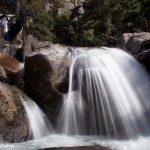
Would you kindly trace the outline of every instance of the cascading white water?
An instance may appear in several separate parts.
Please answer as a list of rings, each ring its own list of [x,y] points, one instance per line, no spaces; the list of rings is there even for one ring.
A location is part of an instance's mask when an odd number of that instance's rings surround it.
[[[149,94],[150,82],[149,76],[140,64],[131,56],[123,51],[112,48],[93,49],[86,51],[80,48],[73,51],[73,59],[70,70],[69,89],[68,94],[64,96],[64,104],[58,118],[60,121],[58,127],[59,133],[64,133],[60,135],[49,133],[47,127],[51,128],[51,125],[45,124],[43,120],[43,114],[34,102],[29,101],[23,102],[27,112],[35,138],[41,138],[43,134],[46,135],[51,134],[48,136],[38,140],[21,143],[18,143],[11,145],[6,144],[13,150],[35,150],[44,148],[61,147],[67,147],[91,145],[99,145],[108,147],[112,149],[121,150],[150,150],[150,136],[141,136],[129,139],[127,138],[121,140],[112,138],[109,139],[98,135],[105,135],[108,137],[113,136],[117,137],[121,135],[130,137],[145,134],[149,134],[150,124],[149,118],[150,108],[150,104],[149,102],[150,98]],[[89,136],[82,136],[87,135]]]
[[[1,23],[3,27],[4,25],[4,32],[3,30],[4,34],[6,32],[8,32],[8,24],[7,26],[8,22],[8,21],[6,17],[4,17],[4,18],[0,20],[0,25]],[[1,15],[1,14],[0,13],[0,15]]]
[[[32,138],[35,140],[41,139],[49,135],[54,133],[54,132],[53,128],[51,124],[48,120],[46,116],[34,101],[29,100],[27,101],[22,100],[24,106],[27,113],[28,119],[29,119],[30,127],[30,131],[32,135]]]
[[[113,48],[97,48],[86,51],[80,48],[74,50],[73,59],[70,70],[69,92],[64,98],[64,104],[60,113],[59,117],[60,121],[58,127],[59,132],[62,133],[72,135],[103,135],[109,137],[116,137],[125,136],[129,137],[148,134],[150,133],[150,124],[149,120],[150,114],[150,96],[149,92],[150,86],[150,80],[149,76],[142,66],[130,55],[123,51]]]

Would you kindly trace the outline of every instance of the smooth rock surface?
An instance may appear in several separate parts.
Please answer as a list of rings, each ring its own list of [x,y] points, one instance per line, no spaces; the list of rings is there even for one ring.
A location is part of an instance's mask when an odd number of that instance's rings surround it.
[[[137,33],[131,34],[133,35],[128,34],[129,39],[128,40],[125,38],[126,43],[125,45],[126,49],[130,51],[132,54],[136,54],[141,53],[141,52],[150,48],[150,33],[148,32],[140,32],[142,33]]]
[[[0,83],[0,137],[5,140],[9,142],[21,142],[25,141],[28,137],[29,131],[29,124],[27,116],[24,108],[22,104],[22,98],[23,100],[26,98],[25,94],[16,88],[16,87],[5,84],[1,82]]]
[[[36,51],[26,58],[25,65],[25,79],[27,87],[26,89],[28,90],[27,92],[30,96],[32,98],[41,106],[48,116],[52,119],[52,118],[56,120],[55,112],[58,113],[59,105],[61,105],[60,99],[63,93],[66,93],[68,89],[68,74],[71,61],[71,57],[70,52],[68,47],[59,45],[55,44],[57,45],[52,45],[48,48],[43,48],[38,51]]]
[[[125,48],[128,41],[133,35],[133,33],[124,33],[122,36],[121,41],[122,42],[118,44],[121,44],[122,47]]]
[[[7,73],[13,75],[17,73],[20,69],[21,67],[21,63],[16,59],[6,53],[2,52],[0,52],[0,65],[4,68]]]
[[[23,61],[24,62],[26,57],[31,54],[31,53],[37,49],[48,46],[52,43],[48,41],[43,41],[41,42],[36,39],[36,38],[31,35],[28,35],[26,38],[25,42],[22,48],[23,49],[18,50],[16,53],[16,57],[19,61]]]

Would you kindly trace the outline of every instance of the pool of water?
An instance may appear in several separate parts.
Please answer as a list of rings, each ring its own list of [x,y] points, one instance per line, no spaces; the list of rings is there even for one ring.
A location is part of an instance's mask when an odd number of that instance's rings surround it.
[[[5,150],[5,149],[18,150],[36,150],[42,148],[61,147],[66,147],[83,146],[87,146],[96,145],[105,146],[110,148],[113,150],[150,150],[150,137],[139,137],[135,139],[129,140],[114,140],[106,139],[101,137],[93,136],[75,136],[57,135],[51,135],[41,139],[32,141],[28,141],[23,143],[10,144],[4,143],[6,144],[0,144],[0,149]]]

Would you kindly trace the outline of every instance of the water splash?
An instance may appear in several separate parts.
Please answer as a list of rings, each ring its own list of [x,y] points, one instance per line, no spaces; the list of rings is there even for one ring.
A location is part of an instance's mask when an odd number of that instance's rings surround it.
[[[150,112],[150,102],[149,104],[150,96],[149,92],[150,84],[150,80],[149,76],[142,66],[130,55],[120,50],[113,48],[109,48],[93,49],[86,51],[80,48],[79,48],[74,51],[73,57],[74,56],[71,66],[70,71],[69,92],[64,98],[64,104],[60,113],[59,117],[60,121],[58,127],[58,131],[65,134],[72,135],[104,135],[108,137],[118,137],[123,136],[131,137],[150,133],[150,124],[149,120]]]
[[[51,124],[44,113],[42,111],[35,102],[34,102],[30,100],[26,101],[22,100],[24,106],[27,113],[30,125],[30,129],[31,131],[32,137],[34,140],[41,139],[49,135],[54,133],[54,132],[53,128]]]
[[[8,147],[13,147],[10,149],[15,150],[26,150],[26,149],[30,150],[34,150],[48,148],[61,147],[68,147],[85,146],[98,145],[108,147],[112,149],[113,150],[149,150],[150,148],[149,141],[150,143],[150,138],[141,137],[137,139],[131,140],[120,140],[122,141],[116,140],[110,140],[99,137],[89,136],[74,136],[56,135],[51,135],[47,137],[40,140],[34,141],[29,141],[22,143],[17,143],[12,145],[8,145]],[[5,150],[4,147],[3,150]]]

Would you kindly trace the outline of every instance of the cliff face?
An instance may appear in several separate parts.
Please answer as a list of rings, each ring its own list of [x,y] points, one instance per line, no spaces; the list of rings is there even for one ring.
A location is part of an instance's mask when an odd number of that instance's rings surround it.
[[[68,11],[69,11],[75,8],[75,7],[82,6],[84,1],[86,0],[62,0],[59,2],[63,5],[60,6],[62,7],[56,8],[58,10],[58,14],[61,15],[65,12]],[[53,6],[54,2],[53,0],[45,0],[45,11],[47,12],[51,11]]]

